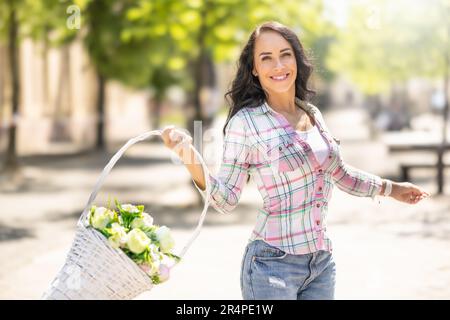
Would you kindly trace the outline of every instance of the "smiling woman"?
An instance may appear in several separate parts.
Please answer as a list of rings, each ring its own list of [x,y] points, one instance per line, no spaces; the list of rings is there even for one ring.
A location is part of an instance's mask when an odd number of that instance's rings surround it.
[[[258,213],[255,226],[247,244],[241,266],[241,288],[243,299],[334,299],[336,269],[332,252],[333,246],[327,232],[328,205],[330,201],[334,185],[353,196],[374,198],[378,195],[390,196],[400,201],[414,205],[429,194],[409,182],[397,183],[347,165],[342,158],[338,141],[328,129],[320,109],[307,101],[314,92],[307,87],[312,68],[297,37],[293,31],[277,22],[268,22],[257,27],[251,35],[240,56],[237,73],[230,90],[226,96],[231,98],[229,114],[224,129],[224,142],[222,162],[218,175],[209,174],[205,180],[201,166],[196,165],[189,151],[184,154],[183,148],[176,148],[177,143],[190,145],[193,139],[172,128],[165,129],[162,135],[166,145],[176,151],[187,167],[198,189],[219,213],[229,214],[238,205],[247,177],[251,173],[264,202]],[[209,196],[205,191],[206,181],[212,188]]]

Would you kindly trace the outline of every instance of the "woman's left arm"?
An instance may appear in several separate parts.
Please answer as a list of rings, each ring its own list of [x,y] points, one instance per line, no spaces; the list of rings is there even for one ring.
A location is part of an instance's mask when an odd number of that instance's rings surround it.
[[[343,191],[356,196],[365,197],[370,197],[373,199],[377,196],[384,195],[385,188],[388,181],[387,179],[383,179],[378,176],[353,167],[345,163],[339,151],[337,165],[332,174],[333,182]],[[419,187],[409,182],[394,182],[389,180],[392,184],[392,190],[389,196],[399,201],[414,204],[431,195]],[[330,132],[319,109],[311,104],[307,104],[314,112],[318,121]]]
[[[384,193],[383,184],[383,180],[378,176],[353,167],[344,162],[340,154],[339,154],[336,168],[332,171],[332,179],[335,185],[341,190],[352,195],[362,197],[372,197],[373,199],[383,191]]]
[[[408,182],[396,182],[381,178],[378,176],[355,168],[343,162],[341,155],[339,157],[338,167],[333,172],[332,177],[335,184],[343,191],[356,196],[367,197],[372,197],[373,200],[378,195],[384,195],[387,183],[392,183],[392,190],[389,196],[399,201],[411,204],[415,204],[426,197],[430,196],[430,194],[418,186]]]

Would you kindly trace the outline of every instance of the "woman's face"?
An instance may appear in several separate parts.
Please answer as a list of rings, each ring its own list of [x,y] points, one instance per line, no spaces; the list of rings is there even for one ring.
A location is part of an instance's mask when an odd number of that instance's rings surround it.
[[[271,31],[265,31],[260,34],[255,43],[254,54],[254,65],[252,73],[258,76],[261,85],[266,91],[280,93],[295,89],[295,83],[297,72],[297,65],[293,49],[289,42],[277,32]]]

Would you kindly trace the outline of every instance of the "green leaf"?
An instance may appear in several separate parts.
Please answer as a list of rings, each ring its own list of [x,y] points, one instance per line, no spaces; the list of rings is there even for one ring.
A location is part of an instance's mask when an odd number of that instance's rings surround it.
[[[178,256],[172,253],[162,253],[168,257],[173,259],[177,261],[177,262],[181,261],[181,257]]]
[[[152,282],[154,283],[152,284],[160,284],[161,282],[158,275],[154,275],[150,277]]]

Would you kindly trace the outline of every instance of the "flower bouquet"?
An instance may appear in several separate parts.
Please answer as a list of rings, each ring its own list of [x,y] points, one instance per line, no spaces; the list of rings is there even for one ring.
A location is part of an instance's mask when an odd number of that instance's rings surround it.
[[[143,270],[150,278],[153,284],[158,284],[168,280],[170,272],[170,260],[178,262],[182,259],[171,252],[175,243],[169,228],[165,226],[154,225],[152,216],[145,212],[143,204],[136,206],[129,204],[121,204],[115,199],[116,210],[112,210],[108,208],[92,206],[88,215],[89,226],[93,227],[104,235],[112,247],[121,250]]]
[[[63,265],[43,295],[42,299],[63,300],[112,299],[132,299],[144,292],[151,290],[154,285],[166,281],[169,276],[169,272],[182,258],[200,232],[208,208],[211,187],[208,177],[209,171],[202,157],[194,147],[190,146],[200,161],[205,175],[206,187],[206,194],[202,194],[204,201],[204,206],[198,224],[191,237],[178,255],[171,253],[174,243],[169,227],[153,225],[153,219],[149,214],[144,212],[144,206],[136,206],[129,204],[120,204],[117,200],[115,209],[93,206],[94,201],[106,178],[116,163],[128,148],[134,144],[155,135],[161,135],[163,130],[154,130],[142,134],[129,140],[110,160],[103,170],[96,184],[78,221],[74,238]]]

